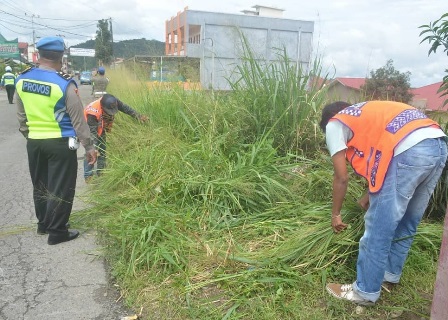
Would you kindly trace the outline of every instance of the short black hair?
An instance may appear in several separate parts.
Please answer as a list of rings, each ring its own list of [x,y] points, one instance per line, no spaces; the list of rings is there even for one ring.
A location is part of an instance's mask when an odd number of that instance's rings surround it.
[[[55,51],[45,50],[40,49],[39,52],[39,56],[45,59],[53,61],[58,61],[56,62],[62,61],[63,56],[64,52]]]
[[[326,126],[331,118],[339,112],[344,109],[350,106],[352,104],[342,101],[338,101],[327,105],[323,108],[322,113],[322,117],[320,122],[319,125],[323,132],[325,133],[326,129]]]

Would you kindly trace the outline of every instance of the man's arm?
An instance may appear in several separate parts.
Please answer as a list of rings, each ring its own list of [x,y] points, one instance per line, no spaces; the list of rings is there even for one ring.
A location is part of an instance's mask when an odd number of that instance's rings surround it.
[[[121,101],[118,98],[117,101],[118,110],[129,115],[138,120],[144,122],[148,120],[148,118],[146,115],[142,115],[140,114],[129,106],[125,104]]]
[[[67,113],[69,114],[72,124],[76,132],[78,138],[86,150],[86,152],[94,150],[93,140],[91,140],[89,127],[84,117],[84,109],[75,84],[74,83],[70,83],[67,88],[66,105],[67,109]]]
[[[24,137],[28,139],[29,129],[29,128],[27,124],[27,118],[22,100],[16,91],[15,94],[14,100],[16,101],[17,111],[17,116],[19,123],[19,130]]]
[[[343,202],[347,191],[348,181],[349,180],[346,163],[345,156],[345,150],[341,150],[333,155],[332,159],[334,171],[333,186],[333,193],[332,216],[332,227],[335,232],[339,232],[345,229],[347,225],[342,222],[341,211]]]
[[[119,111],[124,113],[136,119],[139,119],[139,114],[132,108],[128,105],[117,99],[117,106]]]
[[[93,115],[88,114],[87,117],[87,123],[89,127],[91,139],[96,147],[98,144],[98,127],[99,123],[96,117]]]

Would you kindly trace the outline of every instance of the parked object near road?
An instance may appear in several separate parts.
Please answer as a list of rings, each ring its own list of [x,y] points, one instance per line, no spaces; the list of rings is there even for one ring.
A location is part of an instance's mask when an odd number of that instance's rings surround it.
[[[87,84],[91,85],[92,83],[92,73],[88,71],[83,71],[85,72],[81,72],[79,80],[81,85],[83,84]]]

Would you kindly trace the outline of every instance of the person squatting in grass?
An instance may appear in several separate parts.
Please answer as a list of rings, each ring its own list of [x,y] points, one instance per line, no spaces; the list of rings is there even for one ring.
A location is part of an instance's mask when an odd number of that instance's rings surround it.
[[[90,180],[94,174],[100,175],[106,164],[106,133],[110,132],[112,127],[115,115],[119,111],[124,113],[142,122],[146,122],[148,117],[140,114],[111,94],[106,94],[94,101],[84,108],[84,115],[90,129],[91,138],[94,142],[98,154],[97,163],[97,170],[94,170],[94,164],[90,164],[86,158],[84,161],[84,176],[86,183]]]
[[[342,232],[348,226],[342,221],[341,209],[347,190],[349,176],[347,172],[346,158],[356,173],[367,179],[369,186],[368,193],[357,202],[367,211],[364,217],[365,231],[359,242],[359,250],[356,268],[357,272],[356,280],[351,284],[328,283],[326,289],[334,297],[365,305],[373,305],[380,297],[382,284],[398,283],[416,231],[447,160],[447,149],[446,136],[438,124],[413,107],[403,103],[387,101],[369,101],[352,105],[339,100],[324,107],[320,124],[321,129],[325,132],[327,146],[331,156],[334,170],[332,215],[331,222],[334,232]]]
[[[27,140],[26,145],[31,179],[33,186],[33,197],[36,216],[38,220],[37,227],[37,233],[41,235],[48,234],[48,244],[53,245],[75,239],[80,233],[76,230],[68,230],[68,223],[72,208],[76,185],[78,164],[77,157],[77,146],[73,137],[77,137],[84,147],[86,154],[86,161],[92,165],[96,162],[96,153],[90,137],[89,128],[83,116],[83,105],[79,96],[76,82],[67,74],[60,72],[65,48],[63,39],[59,37],[47,37],[39,40],[36,46],[39,52],[38,68],[30,68],[21,73],[16,79],[16,91],[17,115],[20,126],[19,130]]]

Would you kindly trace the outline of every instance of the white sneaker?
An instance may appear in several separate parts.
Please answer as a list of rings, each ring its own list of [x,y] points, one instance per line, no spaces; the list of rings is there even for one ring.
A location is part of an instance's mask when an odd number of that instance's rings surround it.
[[[374,302],[364,299],[360,296],[354,291],[353,290],[352,284],[342,284],[330,283],[326,285],[326,287],[327,291],[333,296],[339,299],[347,300],[357,304],[362,305],[369,306],[374,305]]]

